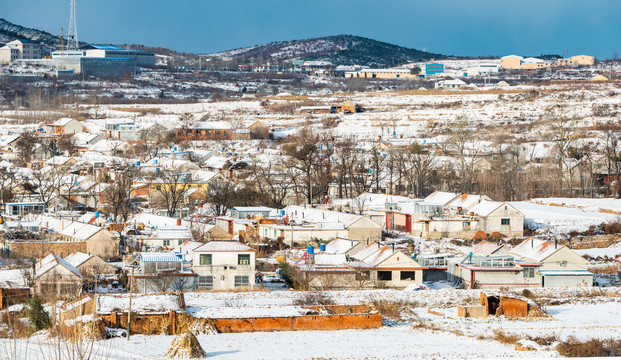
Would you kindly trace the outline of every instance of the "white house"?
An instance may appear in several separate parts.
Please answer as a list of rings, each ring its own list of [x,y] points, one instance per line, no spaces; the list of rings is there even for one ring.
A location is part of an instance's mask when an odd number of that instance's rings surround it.
[[[243,287],[250,288],[254,287],[255,279],[255,250],[248,246],[240,242],[228,241],[212,241],[192,250],[194,254],[192,269],[198,276],[198,287],[207,289],[228,290]]]

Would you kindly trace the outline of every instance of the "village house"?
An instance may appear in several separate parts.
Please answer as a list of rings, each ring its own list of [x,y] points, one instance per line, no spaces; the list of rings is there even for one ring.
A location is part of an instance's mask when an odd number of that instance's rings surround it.
[[[201,121],[193,124],[188,128],[178,128],[175,130],[176,140],[232,140],[232,126],[230,122],[222,121],[210,121],[212,122]]]
[[[560,246],[544,240],[529,238],[512,249],[508,250],[506,246],[485,242],[477,244],[469,255],[463,259],[455,258],[448,263],[449,280],[464,288],[495,288],[506,287],[513,288],[536,287],[588,287],[593,285],[593,274],[587,270],[587,261],[572,250],[564,246]]]
[[[128,271],[128,277],[135,279],[134,286],[135,291],[141,293],[164,292],[189,291],[196,289],[197,281],[196,274],[190,269],[185,268],[181,254],[177,254],[172,252],[140,252],[132,263],[135,267],[134,272]]]
[[[105,261],[96,255],[77,251],[65,257],[65,261],[66,261],[73,266],[84,276],[93,277],[103,275],[111,275],[116,273],[118,269]]]
[[[262,122],[257,120],[253,123],[247,128],[250,132],[250,135],[251,139],[260,139],[264,140],[269,139],[270,130],[269,127]]]
[[[105,259],[115,258],[119,256],[119,238],[111,232],[102,227],[90,224],[78,222],[73,222],[56,233],[56,238],[71,242],[84,242],[86,245],[86,253],[94,254]]]
[[[258,225],[258,235],[273,240],[281,239],[287,243],[303,243],[317,239],[324,240],[332,240],[338,237],[367,242],[373,241],[381,239],[381,234],[382,226],[373,221],[368,217],[360,215],[317,209],[309,207],[297,206],[292,206],[285,208],[285,221],[278,223],[262,223]]]
[[[33,278],[33,285],[32,289],[34,294],[50,299],[76,296],[82,292],[82,274],[72,265],[54,253],[50,253],[49,255],[35,263]]]
[[[508,237],[518,237],[523,236],[523,227],[524,215],[508,203],[490,201],[488,197],[483,195],[460,194],[436,191],[421,201],[413,202],[407,206],[401,204],[396,211],[386,211],[386,229],[404,232],[418,236],[433,239],[452,237],[461,238],[471,238],[478,231],[482,231],[488,234],[496,233]]]
[[[233,241],[211,241],[192,250],[194,255],[192,265],[192,269],[198,276],[198,288],[222,290],[230,290],[242,287],[250,288],[254,287],[255,279],[255,250],[252,248],[242,243]]]
[[[4,269],[0,271],[0,310],[3,310],[10,306],[23,303],[29,299],[30,295],[30,289],[27,278],[30,273],[30,269]]]
[[[377,288],[403,288],[413,284],[419,284],[423,282],[423,267],[414,260],[400,251],[374,242],[365,246],[360,243],[345,239],[336,239],[326,245],[326,251],[319,251],[315,254],[315,249],[311,246],[305,254],[294,264],[297,276],[311,289],[330,290]]]
[[[81,133],[85,131],[83,124],[79,121],[75,119],[69,118],[62,118],[52,123],[43,125],[42,128],[44,133],[52,135],[64,135]]]

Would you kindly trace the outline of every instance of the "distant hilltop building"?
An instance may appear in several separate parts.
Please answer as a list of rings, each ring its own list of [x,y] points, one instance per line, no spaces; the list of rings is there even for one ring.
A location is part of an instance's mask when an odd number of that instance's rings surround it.
[[[19,59],[41,59],[41,51],[39,45],[31,42],[27,40],[13,40],[15,41],[8,42],[5,46],[0,48],[0,64],[12,63]]]
[[[592,56],[584,55],[579,55],[568,58],[553,60],[547,60],[531,57],[526,58],[516,55],[509,55],[501,58],[501,66],[503,69],[524,70],[547,69],[545,68],[566,67],[589,66],[594,65],[596,59]]]

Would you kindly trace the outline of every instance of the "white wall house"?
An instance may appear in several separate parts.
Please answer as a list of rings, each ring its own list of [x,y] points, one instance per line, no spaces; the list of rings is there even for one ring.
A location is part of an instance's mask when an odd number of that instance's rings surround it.
[[[243,243],[231,241],[211,241],[193,250],[193,270],[198,276],[198,287],[207,289],[228,290],[243,287],[250,288],[254,287],[255,279],[255,250]]]

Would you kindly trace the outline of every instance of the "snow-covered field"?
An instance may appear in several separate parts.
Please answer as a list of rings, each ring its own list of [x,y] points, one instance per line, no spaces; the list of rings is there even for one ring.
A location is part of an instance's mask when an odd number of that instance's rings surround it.
[[[533,202],[511,202],[511,204],[525,215],[525,223],[532,229],[547,229],[552,232],[558,234],[573,231],[583,232],[593,225],[598,225],[605,222],[619,220],[620,215],[596,211],[592,211],[593,207],[585,208],[564,207],[538,204]],[[599,204],[604,204],[604,202],[599,202]]]
[[[553,336],[562,341],[571,335],[583,340],[594,338],[621,338],[621,302],[610,303],[549,306],[546,310],[552,317],[541,320],[509,320],[503,317],[479,319],[448,318],[430,314],[423,308],[416,309],[416,314],[425,322],[433,324],[437,330],[433,331],[413,327],[410,323],[369,330],[316,331],[198,335],[198,339],[210,359],[308,359],[312,358],[349,359],[415,359],[530,358],[559,357],[551,346],[538,346],[536,351],[522,352],[493,340],[481,340],[477,337],[491,337],[495,330],[526,336]],[[153,336],[133,335],[129,341],[123,338],[97,341],[93,351],[102,358],[117,359],[160,359],[167,352],[174,336]],[[0,342],[0,351],[18,348],[18,359],[56,359],[52,349],[57,344],[42,337],[36,337],[27,342],[22,340],[16,343],[5,341]],[[454,309],[444,309],[446,314],[452,314]]]

